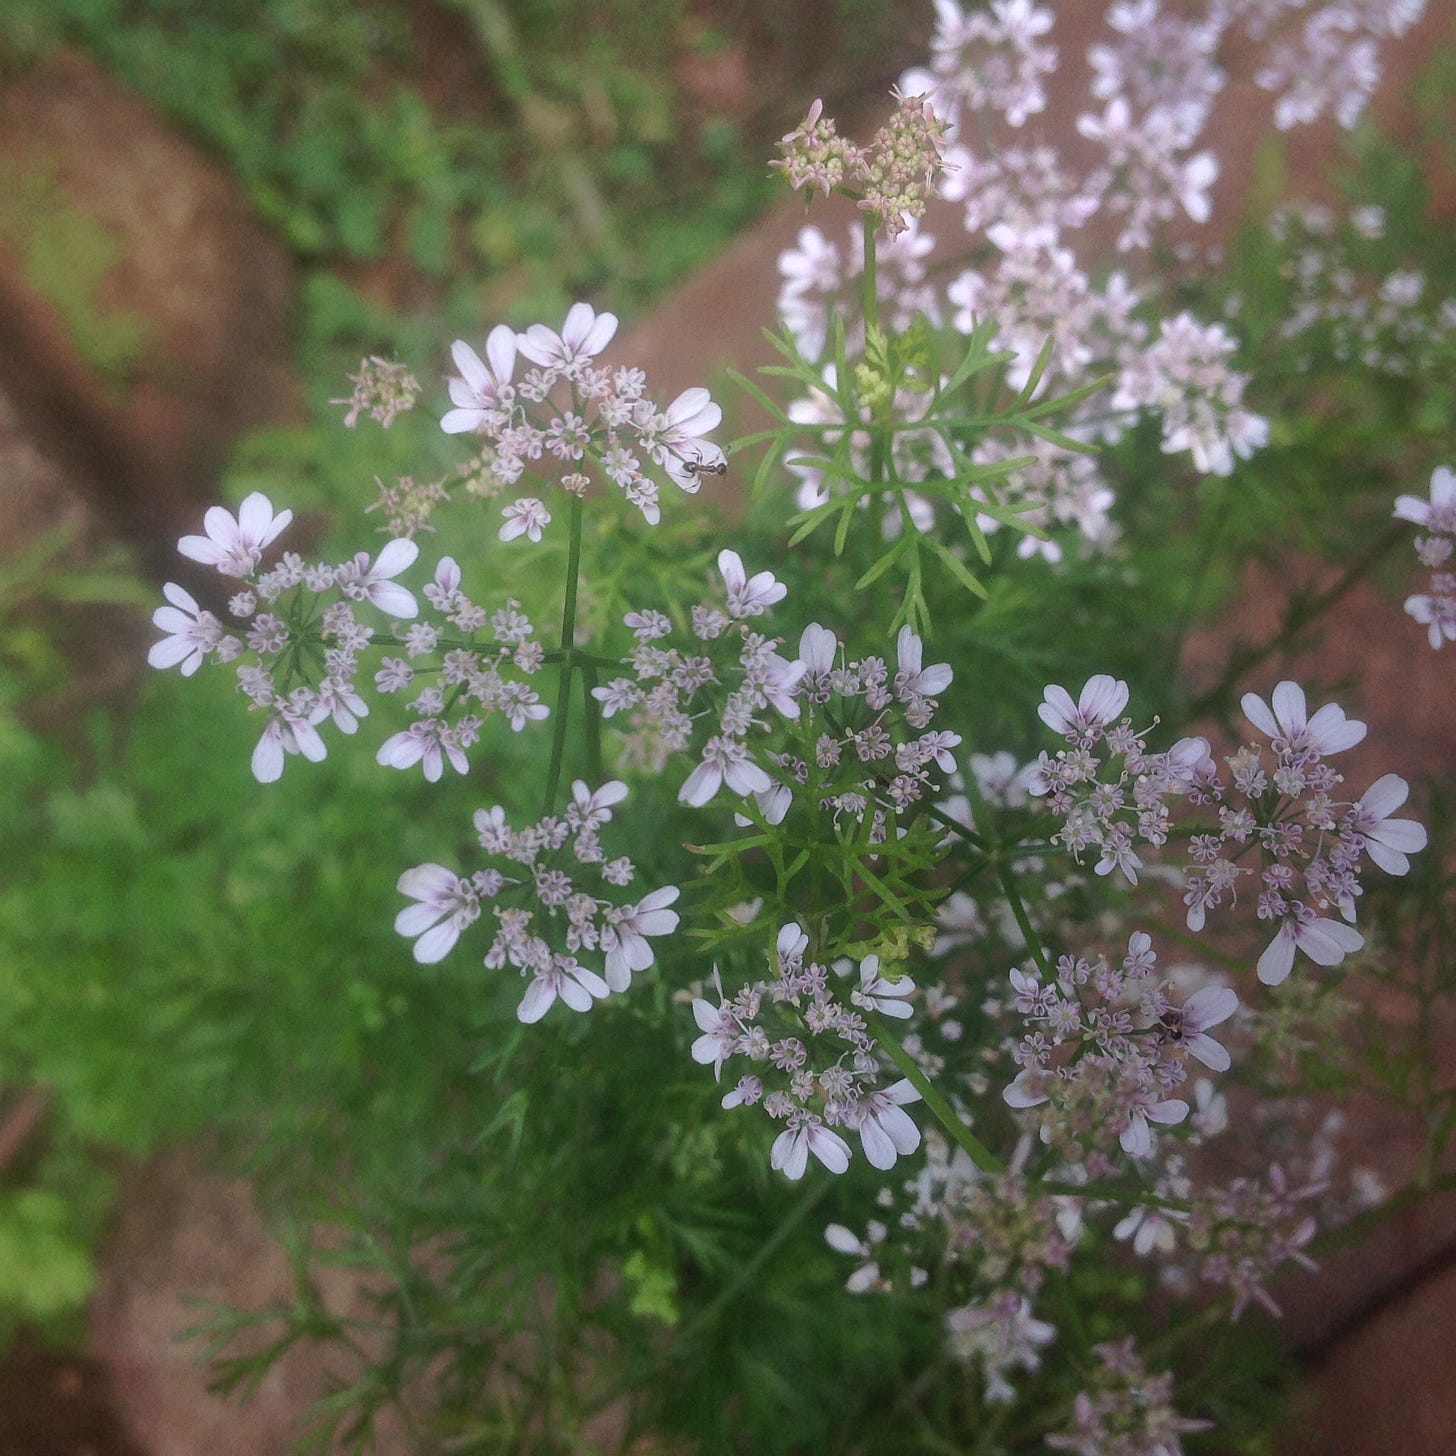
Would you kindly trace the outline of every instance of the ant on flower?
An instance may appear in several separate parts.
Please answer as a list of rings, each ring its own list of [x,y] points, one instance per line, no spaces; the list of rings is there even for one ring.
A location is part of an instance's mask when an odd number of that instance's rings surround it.
[[[690,460],[686,459],[682,460],[682,469],[687,475],[700,477],[708,475],[714,475],[720,477],[726,476],[728,467],[725,459],[713,461],[705,460],[699,452]]]

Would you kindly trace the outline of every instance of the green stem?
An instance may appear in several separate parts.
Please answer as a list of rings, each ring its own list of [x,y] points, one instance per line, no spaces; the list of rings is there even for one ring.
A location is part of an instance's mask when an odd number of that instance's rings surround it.
[[[862,279],[862,306],[867,331],[878,327],[877,268],[875,226],[873,215],[867,211],[862,217],[864,265]]]
[[[969,1129],[964,1122],[890,1030],[883,1017],[871,1013],[867,1018],[874,1030],[879,1045],[920,1094],[926,1106],[948,1134],[967,1154],[981,1171],[992,1173],[1001,1171],[1002,1163]]]
[[[582,504],[580,496],[570,497],[570,532],[560,648],[561,661],[553,739],[542,812],[542,818],[551,813],[556,801],[565,749],[572,673],[575,667],[574,638],[582,533]]]
[[[1029,952],[1049,984],[1054,977],[1054,973],[1031,923],[1009,866],[998,852],[993,859],[998,880],[1027,946]]]

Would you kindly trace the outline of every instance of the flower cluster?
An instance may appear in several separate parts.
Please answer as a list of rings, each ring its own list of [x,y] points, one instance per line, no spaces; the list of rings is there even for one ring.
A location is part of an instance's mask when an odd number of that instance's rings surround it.
[[[516,731],[550,713],[528,682],[547,658],[530,623],[512,601],[491,614],[463,593],[459,565],[445,556],[422,594],[438,616],[422,616],[416,595],[396,580],[419,556],[411,540],[391,539],[375,557],[364,551],[339,564],[307,563],[290,551],[265,572],[262,554],[291,522],[291,511],[274,512],[268,498],[256,492],[242,502],[236,517],[220,506],[207,510],[203,534],[180,540],[179,552],[240,583],[228,609],[241,626],[231,631],[175,582],[163,587],[169,605],[157,609],[153,621],[166,635],[149,650],[150,665],[193,674],[206,661],[235,662],[240,689],[268,718],[252,758],[252,773],[263,783],[277,780],[291,754],[319,762],[328,752],[319,728],[329,721],[342,733],[353,734],[371,710],[363,695],[360,657],[367,649],[396,646],[401,656],[381,656],[372,687],[383,696],[404,693],[422,673],[433,679],[413,696],[411,726],[387,739],[377,753],[380,764],[402,769],[420,765],[428,780],[438,780],[446,762],[463,774],[485,717],[499,713]],[[381,632],[360,617],[370,607],[388,622],[412,621],[402,635]]]
[[[964,332],[993,321],[996,347],[1011,351],[1007,380],[1019,388],[1049,339],[1054,349],[1042,389],[1089,390],[1057,427],[1074,441],[1115,443],[1144,412],[1161,416],[1165,451],[1186,454],[1200,473],[1226,474],[1267,442],[1267,422],[1244,403],[1247,378],[1234,361],[1236,342],[1223,326],[1201,324],[1185,312],[1159,320],[1153,279],[1133,286],[1119,273],[1095,285],[1069,239],[1099,215],[1117,220],[1120,250],[1148,249],[1164,225],[1184,215],[1197,223],[1209,219],[1217,161],[1198,147],[1229,77],[1220,55],[1255,47],[1272,53],[1258,73],[1261,85],[1278,92],[1281,125],[1307,120],[1331,109],[1352,124],[1373,82],[1377,41],[1406,31],[1425,7],[1416,0],[1393,7],[1357,0],[1335,0],[1308,13],[1295,33],[1280,23],[1288,7],[1238,0],[1174,9],[1155,0],[1125,0],[1108,8],[1109,38],[1088,49],[1093,92],[1102,109],[1079,117],[1078,130],[1100,150],[1090,167],[1073,167],[1050,141],[997,135],[1001,121],[1020,131],[1045,107],[1045,80],[1059,64],[1048,38],[1055,12],[1026,0],[1003,0],[968,14],[955,0],[939,0],[930,65],[902,75],[897,95],[926,98],[945,126],[945,196],[963,204],[966,238],[941,243],[913,228],[889,239],[876,264],[879,317],[898,329],[918,313]],[[849,358],[863,348],[863,326],[851,300],[864,253],[853,232],[847,248],[807,227],[781,259],[780,313],[806,360],[823,360],[833,314],[843,315]],[[1003,482],[1005,504],[1034,511],[1037,523],[1072,528],[1093,548],[1106,545],[1112,492],[1084,456],[1024,439],[967,442],[974,464],[1036,452],[1039,467]],[[861,164],[816,110],[796,138],[802,154],[795,185],[837,186]],[[1414,326],[1400,313],[1403,282],[1393,276],[1368,321],[1382,356],[1397,356],[1399,339]],[[943,448],[913,455],[896,436],[897,468],[906,483],[958,474]],[[839,394],[830,378],[825,398],[798,401],[789,417],[806,424],[850,424],[824,404]],[[915,524],[928,530],[936,508],[921,499]],[[928,257],[934,249],[946,285],[929,282]],[[805,483],[810,502],[823,497],[814,478]]]
[[[1244,378],[1226,364],[1238,346],[1219,324],[1201,325],[1186,312],[1160,323],[1159,337],[1123,366],[1111,401],[1113,409],[1136,410],[1147,401],[1156,399],[1161,416],[1164,453],[1188,452],[1200,473],[1224,476],[1232,473],[1235,457],[1247,458],[1268,443],[1268,423],[1243,405]]]
[[[615,335],[617,318],[579,301],[569,310],[560,333],[538,323],[519,334],[501,324],[487,335],[484,360],[465,340],[454,343],[451,355],[460,374],[448,382],[453,407],[440,422],[445,433],[481,436],[480,470],[501,488],[518,487],[526,473],[543,476],[541,490],[553,481],[570,496],[581,496],[590,484],[592,469],[617,487],[651,525],[660,519],[658,484],[646,467],[653,464],[684,492],[696,494],[705,475],[723,475],[727,465],[722,449],[705,437],[721,422],[721,410],[702,387],[687,388],[662,410],[645,394],[646,379],[640,368],[601,368],[593,362]],[[541,495],[522,495],[505,507],[502,541],[525,535],[537,542],[553,517]],[[519,359],[532,366],[516,379]],[[559,407],[551,401],[554,390],[566,396]]]
[[[1158,975],[1156,957],[1146,932],[1134,932],[1120,966],[1067,955],[1057,960],[1055,978],[1043,986],[1037,973],[1014,969],[1010,972],[1015,1008],[1032,1026],[1012,1054],[1022,1069],[1002,1096],[1015,1109],[1045,1108],[1040,1124],[1043,1139],[1068,1163],[1083,1163],[1090,1177],[1104,1176],[1115,1165],[1106,1151],[1115,1140],[1128,1155],[1143,1159],[1153,1151],[1151,1124],[1173,1125],[1188,1118],[1189,1102],[1173,1095],[1187,1080],[1189,1057],[1218,1072],[1231,1065],[1227,1050],[1208,1033],[1233,1015],[1239,1003],[1234,992],[1223,985],[1208,985],[1177,1004],[1170,979]]]
[[[529,982],[516,1014],[524,1024],[539,1021],[558,1000],[576,1012],[586,1012],[596,1000],[629,990],[633,974],[650,968],[655,958],[649,939],[671,934],[678,926],[677,887],[667,885],[631,901],[620,894],[637,876],[628,857],[607,858],[599,835],[629,791],[621,781],[611,780],[594,790],[580,780],[573,782],[571,802],[563,816],[549,815],[519,830],[512,830],[502,806],[476,811],[473,823],[488,864],[466,877],[436,862],[415,866],[401,874],[397,889],[413,903],[396,916],[395,930],[414,941],[413,957],[422,964],[439,963],[487,908],[496,924],[483,961],[488,970],[510,967]],[[600,972],[583,962],[584,954],[598,960]]]
[[[1059,58],[1056,49],[1041,40],[1053,28],[1053,12],[1033,5],[1030,0],[993,0],[988,12],[965,14],[954,0],[937,0],[938,25],[931,43],[930,69],[914,69],[901,80],[901,89],[908,94],[927,94],[942,114],[958,122],[961,111],[998,113],[1013,127],[1022,127],[1029,117],[1046,109],[1046,93],[1041,79],[1055,72]]]
[[[799,713],[793,692],[803,671],[776,652],[781,642],[756,630],[751,623],[784,597],[787,589],[765,570],[748,577],[738,553],[724,549],[717,560],[726,597],[693,606],[690,628],[700,650],[685,652],[664,643],[674,630],[671,619],[659,611],[632,612],[624,619],[637,644],[624,662],[632,671],[591,690],[606,719],[625,714],[622,753],[626,762],[658,774],[673,755],[696,750],[702,759],[681,787],[679,799],[696,807],[710,802],[724,786],[739,797],[770,792],[774,782],[755,759],[746,739],[768,710],[790,719]],[[701,695],[717,695],[716,710],[710,713],[697,706]],[[723,691],[730,676],[737,681],[731,691]]]
[[[1445,466],[1435,468],[1431,478],[1429,501],[1407,494],[1397,498],[1394,515],[1420,527],[1426,534],[1416,539],[1416,553],[1421,563],[1431,571],[1428,592],[1409,596],[1404,604],[1406,613],[1426,627],[1431,647],[1438,650],[1445,641],[1456,641],[1456,572],[1450,569],[1452,555],[1456,548],[1456,472]]]
[[[1180,1417],[1172,1405],[1172,1373],[1150,1376],[1131,1339],[1092,1347],[1098,1362],[1090,1388],[1080,1392],[1074,1401],[1072,1429],[1046,1437],[1048,1447],[1082,1456],[1182,1456],[1182,1435],[1211,1428],[1211,1422]]]
[[[1070,746],[1040,760],[1040,787],[1064,825],[1055,837],[1078,857],[1095,849],[1101,875],[1117,869],[1134,885],[1142,862],[1136,845],[1162,846],[1168,838],[1174,804],[1217,810],[1217,818],[1191,824],[1184,896],[1189,930],[1202,931],[1209,912],[1234,899],[1241,879],[1257,872],[1237,861],[1257,854],[1258,918],[1274,925],[1276,933],[1258,960],[1259,979],[1272,986],[1289,976],[1297,949],[1320,965],[1335,965],[1364,942],[1353,926],[1364,857],[1391,875],[1409,871],[1408,855],[1425,847],[1426,831],[1418,822],[1392,817],[1408,796],[1407,782],[1392,773],[1377,779],[1357,801],[1336,796],[1344,778],[1326,760],[1363,740],[1366,726],[1330,703],[1310,715],[1303,690],[1291,680],[1278,684],[1269,703],[1251,692],[1242,698],[1243,713],[1269,744],[1247,743],[1225,759],[1230,781],[1225,783],[1204,739],[1187,737],[1163,754],[1148,754],[1145,738],[1121,714],[1127,702],[1127,685],[1102,675],[1088,681],[1076,704],[1061,687],[1049,687],[1039,714]]]
[[[920,1132],[903,1107],[920,1099],[920,1093],[904,1078],[886,1085],[867,1017],[868,1012],[903,1020],[912,1014],[907,999],[916,988],[908,976],[892,980],[881,974],[877,956],[866,956],[847,991],[837,985],[829,968],[809,958],[809,935],[795,922],[780,928],[770,957],[771,977],[750,981],[729,998],[716,968],[712,977],[718,1005],[701,996],[692,1001],[693,1014],[701,1034],[692,1045],[692,1059],[720,1074],[729,1058],[744,1057],[760,1070],[743,1075],[723,1100],[724,1108],[760,1104],[773,1121],[785,1124],[772,1145],[771,1165],[795,1181],[803,1176],[811,1154],[832,1173],[843,1173],[849,1165],[851,1147],[835,1128],[857,1133],[866,1161],[883,1170],[920,1146]]]
[[[1287,252],[1280,265],[1291,295],[1279,335],[1290,342],[1293,361],[1297,366],[1314,357],[1317,347],[1342,363],[1353,363],[1400,379],[1447,368],[1456,341],[1456,298],[1438,299],[1422,272],[1405,266],[1375,277],[1361,265],[1361,251],[1385,233],[1385,210],[1372,206],[1353,207],[1343,222],[1328,208],[1308,204],[1278,210],[1269,220],[1270,233]]]
[[[366,414],[385,428],[389,427],[397,416],[412,410],[421,391],[420,383],[405,365],[371,355],[361,360],[357,373],[347,376],[354,388],[349,398],[330,400],[331,404],[348,406],[343,422],[346,428],[354,430],[361,415]]]
[[[892,236],[904,231],[912,220],[924,215],[927,200],[936,194],[946,127],[931,106],[919,97],[908,97],[895,90],[896,110],[866,148],[857,147],[838,135],[834,121],[823,117],[823,101],[815,100],[804,123],[780,142],[782,158],[772,162],[794,189],[857,192],[859,209],[870,214]]]
[[[1254,1301],[1277,1317],[1281,1311],[1264,1286],[1272,1274],[1290,1261],[1312,1269],[1313,1262],[1303,1251],[1318,1231],[1316,1220],[1301,1205],[1325,1189],[1323,1181],[1292,1190],[1282,1169],[1275,1164],[1263,1177],[1237,1177],[1224,1186],[1207,1190],[1191,1209],[1186,1227],[1188,1244],[1198,1278],[1228,1290],[1234,1295],[1233,1319]]]
[[[678,791],[681,802],[700,808],[724,790],[753,802],[766,824],[777,825],[788,815],[798,790],[817,809],[857,822],[872,815],[871,839],[883,840],[888,815],[905,812],[935,790],[930,766],[951,773],[959,735],[930,729],[937,697],[953,680],[948,664],[924,664],[922,641],[908,626],[899,632],[895,671],[879,656],[847,662],[835,633],[813,622],[801,634],[796,659],[781,655],[782,640],[760,633],[750,624],[783,598],[787,589],[768,571],[748,576],[737,553],[724,549],[718,561],[727,601],[698,603],[691,611],[691,632],[705,651],[687,652],[667,644],[673,624],[662,612],[633,612],[625,620],[638,642],[626,662],[633,672],[592,689],[607,718],[625,714],[624,754],[627,761],[659,771],[673,753],[695,752],[700,759]],[[752,730],[770,727],[763,714],[799,722],[798,753],[757,748],[748,741]]]

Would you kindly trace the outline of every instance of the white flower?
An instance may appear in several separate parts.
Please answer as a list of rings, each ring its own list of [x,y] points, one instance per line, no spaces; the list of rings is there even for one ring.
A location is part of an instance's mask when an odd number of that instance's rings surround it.
[[[149,665],[162,669],[180,665],[182,676],[193,675],[222,638],[221,624],[213,614],[201,608],[192,596],[176,583],[165,583],[163,593],[171,605],[160,607],[153,614],[153,624],[168,635],[151,646],[148,655]]]
[[[688,493],[696,493],[701,485],[703,473],[715,473],[727,463],[722,448],[704,437],[721,423],[722,412],[706,388],[694,387],[681,392],[668,406],[664,414],[665,426],[654,455],[676,485]]]
[[[808,1156],[811,1152],[831,1173],[842,1174],[849,1165],[851,1150],[839,1135],[823,1125],[817,1118],[811,1116],[778,1135],[771,1149],[771,1166],[793,1181],[800,1179],[806,1170]]]
[[[1164,1023],[1173,1031],[1175,1040],[1181,1043],[1188,1053],[1213,1071],[1227,1071],[1231,1063],[1229,1053],[1220,1043],[1207,1034],[1208,1029],[1227,1020],[1238,1009],[1238,997],[1231,988],[1211,985],[1191,995],[1180,1010],[1168,1013]]]
[[[898,1156],[907,1156],[917,1149],[921,1140],[919,1129],[911,1118],[902,1110],[902,1105],[920,1100],[921,1095],[907,1079],[902,1079],[886,1088],[875,1091],[859,1103],[856,1113],[856,1125],[867,1161],[874,1167],[883,1171],[892,1168]]]
[[[915,982],[906,975],[892,982],[880,976],[878,955],[870,954],[860,963],[859,982],[851,993],[851,1002],[862,1008],[875,1011],[895,1019],[908,1019],[914,1012],[906,999],[915,991]]]
[[[281,777],[286,755],[298,754],[313,762],[322,761],[327,755],[326,746],[309,719],[285,707],[278,707],[271,714],[251,757],[251,769],[254,776],[261,783],[275,782]]]
[[[897,641],[898,671],[894,683],[895,695],[902,701],[912,696],[931,697],[944,690],[952,682],[953,672],[948,664],[935,664],[929,667],[922,667],[923,644],[919,636],[907,625],[901,628]]]
[[[1046,1084],[1050,1074],[1041,1068],[1028,1067],[1022,1070],[1003,1091],[1002,1096],[1007,1105],[1018,1110],[1040,1105],[1048,1101]]]
[[[337,575],[338,585],[344,594],[356,600],[366,600],[389,616],[396,618],[412,618],[418,615],[418,604],[414,594],[392,580],[413,564],[419,555],[418,547],[412,539],[401,538],[388,541],[371,567],[368,552],[357,553],[353,560],[340,567]]]
[[[566,810],[567,823],[575,830],[600,828],[612,820],[611,807],[625,799],[628,793],[627,785],[618,780],[609,780],[593,792],[583,780],[576,780],[571,785],[572,803]]]
[[[804,665],[804,678],[812,684],[814,680],[823,678],[833,671],[837,659],[839,644],[836,635],[830,630],[817,623],[810,623],[802,630],[798,650],[798,661]]]
[[[501,511],[506,523],[499,528],[498,536],[501,541],[510,541],[524,534],[533,542],[539,542],[542,538],[543,528],[550,523],[552,518],[544,503],[539,498],[519,498]]]
[[[452,357],[462,377],[450,379],[448,386],[451,400],[456,407],[445,414],[441,421],[441,429],[448,434],[471,432],[491,423],[500,411],[510,408],[515,394],[511,387],[517,349],[516,334],[506,325],[497,325],[486,338],[486,364],[467,343],[458,339],[452,346]]]
[[[738,741],[720,736],[709,738],[703,749],[703,761],[691,772],[679,791],[679,801],[698,808],[709,802],[725,782],[732,791],[741,796],[768,792],[773,786],[773,781],[766,772],[750,759],[746,747]]]
[[[610,988],[602,978],[568,957],[555,956],[549,969],[537,971],[517,1010],[517,1017],[522,1023],[533,1024],[541,1020],[558,998],[572,1010],[582,1013],[590,1009],[594,999],[602,999],[610,994]]]
[[[573,378],[579,373],[582,365],[602,351],[615,334],[618,321],[613,313],[597,314],[589,304],[580,301],[570,307],[560,335],[541,324],[534,325],[515,339],[519,352],[534,363],[547,369],[558,370]]]
[[[1335,966],[1348,954],[1360,949],[1364,943],[1363,936],[1347,924],[1330,919],[1314,917],[1304,921],[1293,915],[1283,920],[1276,935],[1261,955],[1257,964],[1258,979],[1265,985],[1279,985],[1290,975],[1296,949],[1301,950],[1318,965]]]
[[[1256,694],[1246,693],[1241,700],[1241,706],[1246,716],[1256,729],[1269,737],[1276,751],[1296,754],[1309,750],[1323,756],[1343,751],[1360,742],[1366,735],[1366,725],[1358,720],[1347,720],[1343,711],[1337,704],[1326,704],[1311,717],[1307,716],[1306,699],[1302,687],[1286,679],[1277,685],[1272,695],[1272,709]]]
[[[257,491],[247,496],[240,505],[237,519],[221,505],[209,508],[204,517],[205,536],[189,535],[179,539],[179,553],[205,565],[215,566],[221,574],[244,578],[254,574],[261,562],[263,551],[292,521],[292,510],[285,510],[275,515],[267,497]]]
[[[703,997],[694,998],[692,1004],[694,1018],[702,1034],[692,1043],[691,1054],[694,1061],[701,1065],[713,1065],[716,1080],[720,1077],[723,1063],[733,1052],[738,1039],[740,1029],[736,1018],[726,1006],[719,971],[715,966],[710,980],[719,995],[719,1004],[716,1008]]]
[[[868,1227],[866,1240],[861,1240],[846,1226],[832,1223],[825,1228],[825,1242],[837,1252],[856,1257],[866,1261],[850,1275],[845,1288],[852,1293],[859,1293],[874,1287],[880,1280],[879,1264],[873,1259],[873,1244],[883,1241],[887,1230],[885,1225],[872,1221]]]
[[[1128,1113],[1128,1122],[1118,1138],[1123,1150],[1133,1157],[1146,1157],[1152,1152],[1152,1142],[1149,1121],[1169,1126],[1179,1124],[1189,1115],[1189,1104],[1181,1099],[1169,1099],[1136,1107]]]
[[[402,873],[397,883],[398,892],[417,902],[397,914],[394,925],[396,932],[405,937],[417,937],[413,949],[414,960],[422,964],[436,964],[453,948],[462,930],[480,915],[478,898],[471,883],[443,865],[428,863],[411,868]]]
[[[761,615],[772,605],[782,600],[787,594],[787,587],[776,579],[770,571],[762,571],[748,579],[739,554],[726,548],[718,556],[718,566],[727,590],[729,614],[736,619]]]
[[[1408,855],[1423,850],[1428,842],[1426,828],[1416,821],[1389,818],[1405,801],[1410,791],[1405,780],[1394,774],[1386,774],[1370,786],[1353,808],[1350,818],[1351,825],[1364,841],[1365,851],[1378,867],[1391,875],[1404,875],[1410,871]]]
[[[607,984],[615,992],[625,991],[629,986],[633,972],[645,970],[653,964],[654,952],[644,937],[670,935],[679,925],[679,915],[668,907],[678,899],[679,891],[676,886],[666,886],[650,893],[636,904],[607,912],[608,928],[604,929],[602,944],[606,950],[605,967]]]
[[[382,744],[375,758],[380,765],[403,770],[421,762],[427,782],[437,782],[442,775],[444,758],[462,775],[468,772],[469,762],[445,723],[435,719],[424,719],[412,724],[409,728],[393,735]]]
[[[1087,680],[1075,705],[1066,690],[1054,684],[1044,688],[1044,701],[1038,708],[1038,715],[1047,726],[1071,739],[1105,727],[1120,716],[1128,701],[1129,695],[1127,684],[1106,674],[1098,674]]]
[[[1430,500],[1426,501],[1412,495],[1402,495],[1396,499],[1394,515],[1429,530],[1445,533],[1456,533],[1456,472],[1444,465],[1434,469],[1430,483]]]

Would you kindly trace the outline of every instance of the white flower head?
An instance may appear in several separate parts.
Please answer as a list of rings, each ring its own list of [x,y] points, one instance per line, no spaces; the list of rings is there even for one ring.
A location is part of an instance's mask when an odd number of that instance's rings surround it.
[[[444,866],[430,862],[402,872],[397,884],[398,891],[416,902],[398,913],[394,928],[399,935],[415,939],[413,958],[420,964],[436,964],[454,947],[462,930],[480,915],[478,897],[472,884]]]
[[[204,517],[205,536],[189,535],[179,539],[179,554],[206,565],[214,566],[221,574],[242,578],[254,575],[261,563],[263,550],[292,522],[292,510],[285,510],[275,514],[268,497],[254,491],[242,501],[236,518],[221,505],[209,508]]]
[[[544,503],[539,498],[520,498],[504,508],[502,512],[505,522],[499,529],[498,536],[501,541],[510,541],[524,534],[533,542],[541,541],[544,527],[549,524],[552,518]]]
[[[602,351],[615,335],[618,321],[613,313],[597,314],[590,304],[577,301],[568,312],[560,334],[543,325],[535,324],[515,339],[518,351],[532,362],[546,369],[559,371],[571,379],[577,377],[583,365]]]
[[[392,580],[415,563],[419,553],[418,546],[411,539],[399,538],[387,543],[372,564],[367,552],[358,552],[352,561],[339,568],[337,581],[344,594],[356,600],[365,600],[393,618],[409,619],[419,615],[418,601],[411,592]]]
[[[1294,753],[1310,751],[1323,756],[1343,751],[1360,742],[1366,735],[1366,725],[1358,720],[1347,720],[1343,710],[1336,703],[1326,704],[1311,716],[1307,714],[1306,698],[1303,689],[1293,681],[1285,680],[1277,685],[1272,695],[1272,707],[1256,694],[1246,693],[1240,702],[1246,716],[1258,731],[1269,737],[1276,751]]]
[[[166,583],[162,590],[170,605],[158,608],[153,615],[153,623],[167,635],[151,647],[148,653],[148,665],[163,669],[178,666],[183,676],[190,676],[198,670],[209,652],[216,648],[223,636],[221,625],[213,614],[201,608],[192,596],[175,583]]]
[[[749,578],[738,554],[726,548],[718,554],[718,567],[727,590],[729,614],[737,620],[760,615],[787,595],[787,587],[778,581],[770,571],[762,571]]]
[[[441,419],[441,429],[448,434],[472,432],[493,421],[501,411],[510,409],[515,394],[511,387],[517,351],[516,335],[508,326],[498,325],[487,335],[485,363],[465,341],[457,340],[452,346],[452,356],[461,377],[450,379],[448,387],[454,408]]]

